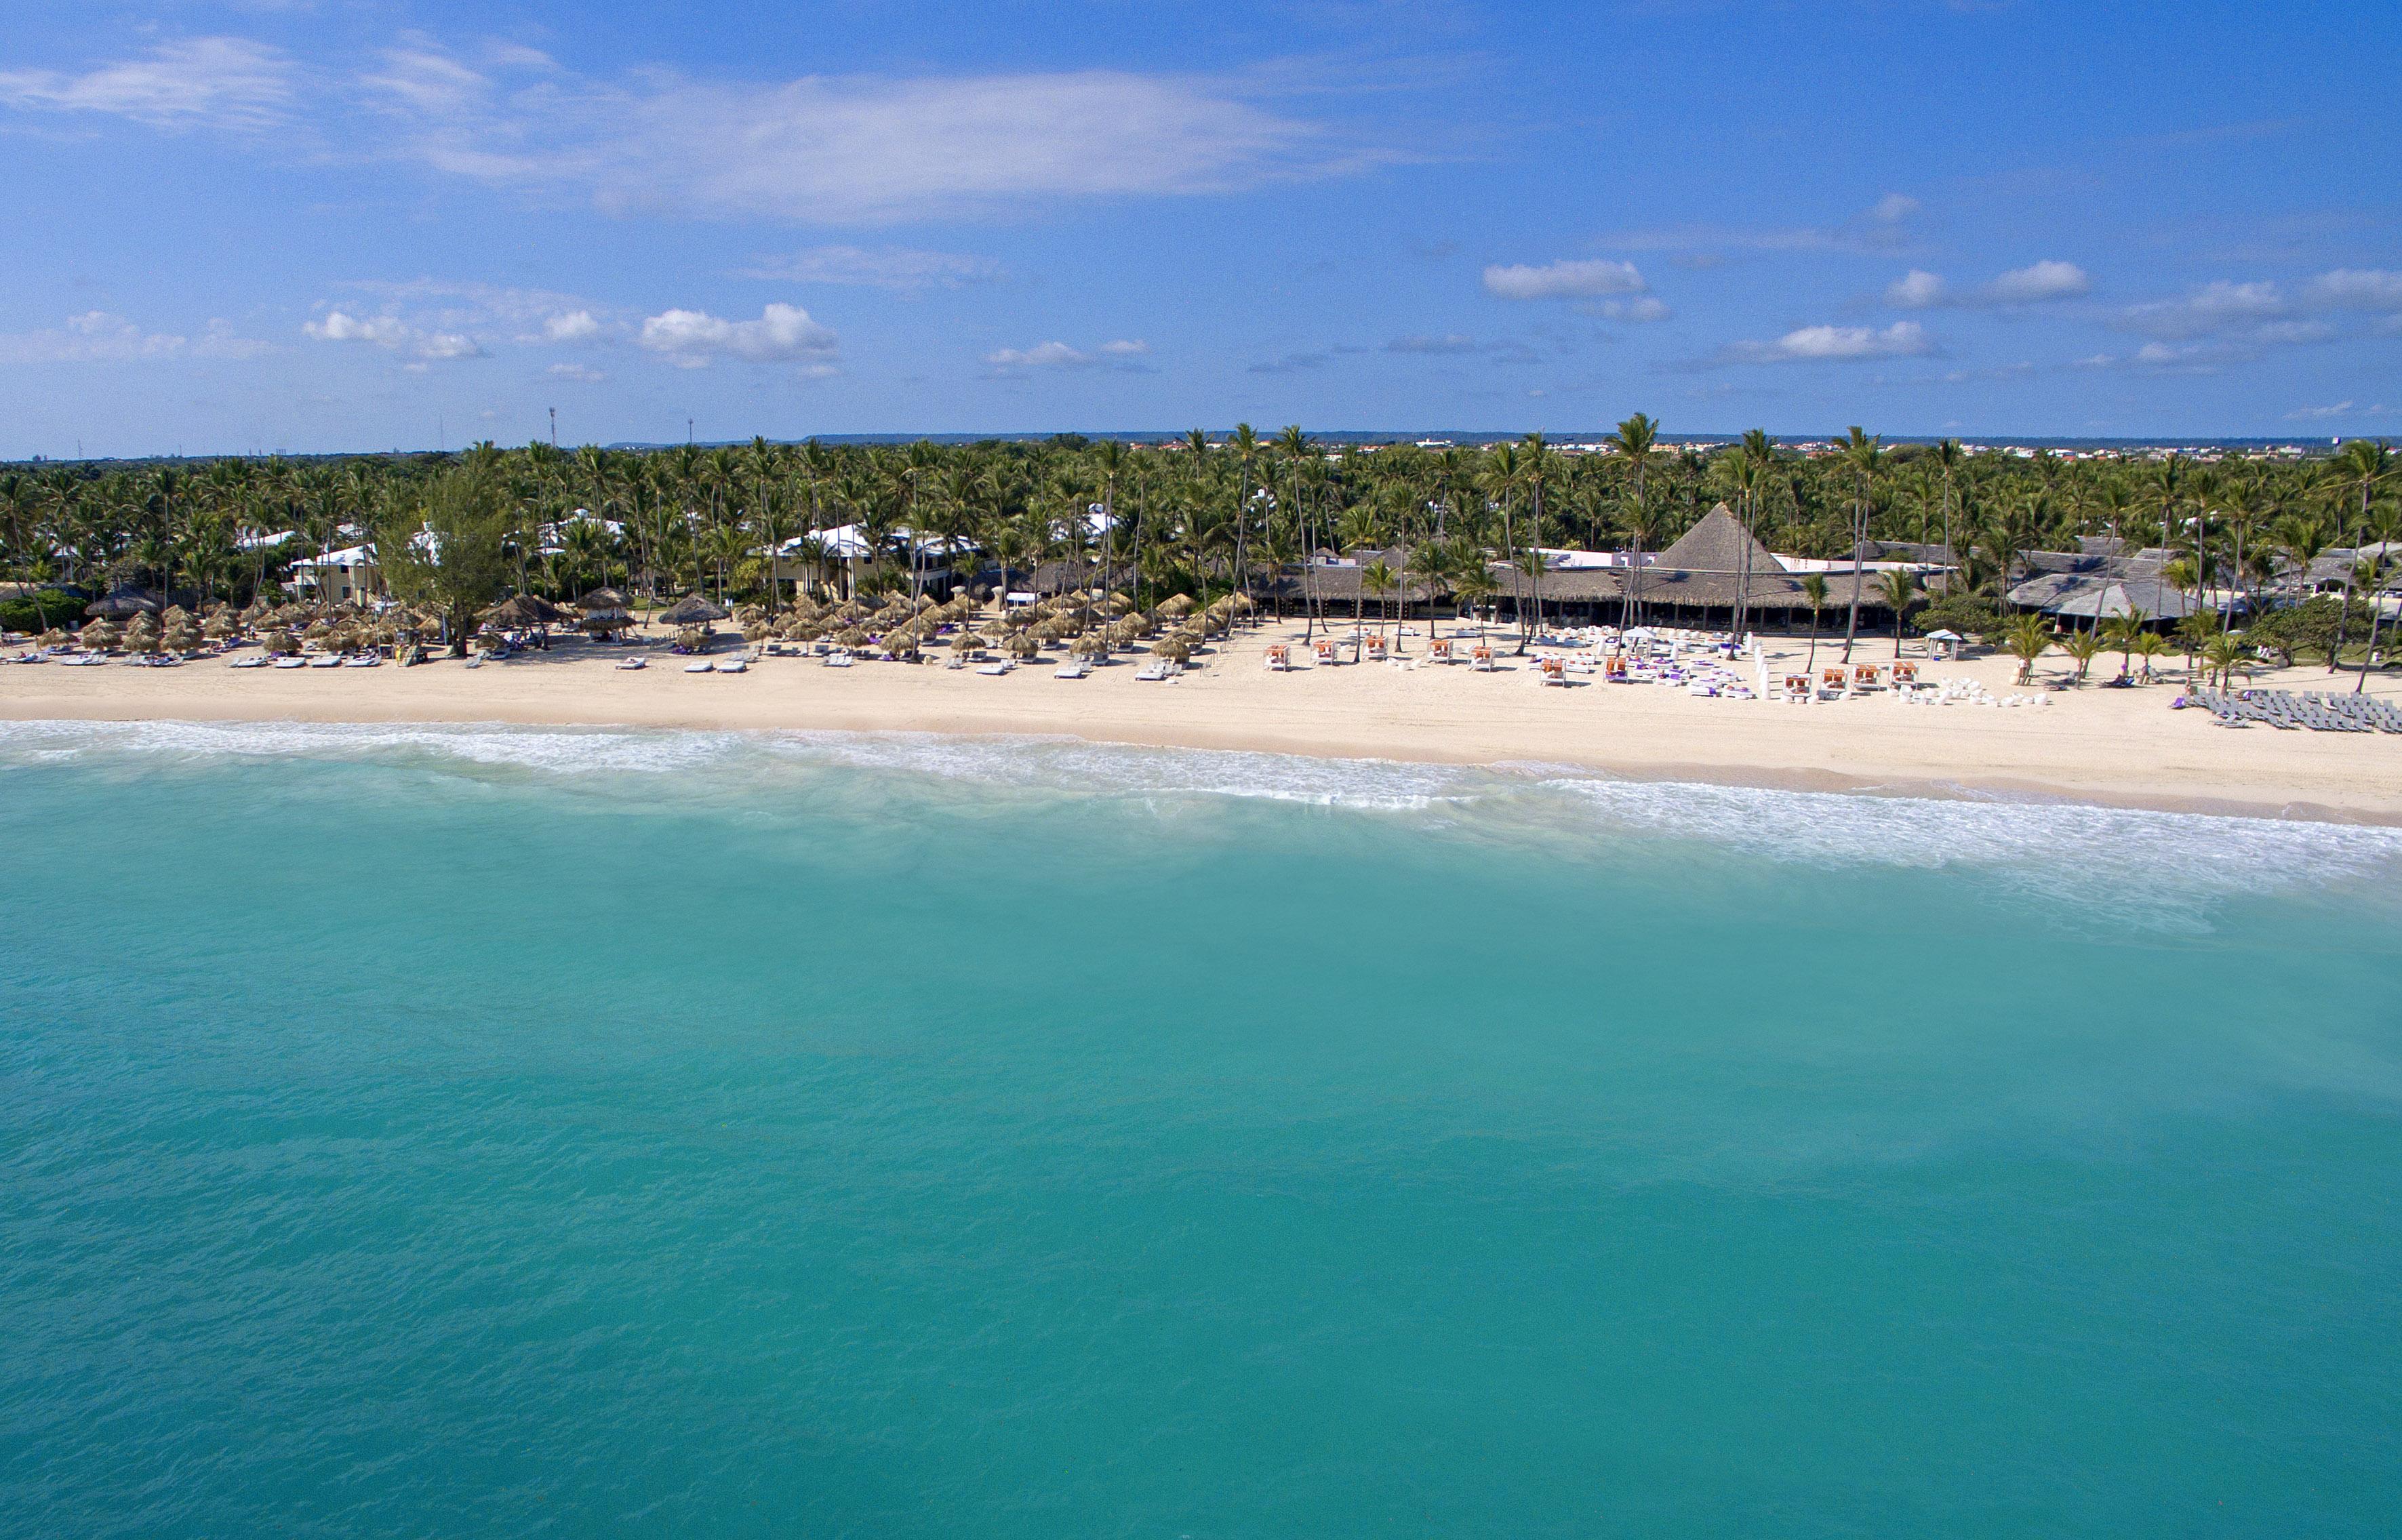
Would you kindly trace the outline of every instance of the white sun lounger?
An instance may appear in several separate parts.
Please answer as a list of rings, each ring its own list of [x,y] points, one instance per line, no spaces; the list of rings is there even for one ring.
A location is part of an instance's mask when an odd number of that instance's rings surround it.
[[[739,674],[747,671],[748,664],[745,659],[739,657],[730,657],[719,660],[713,666],[715,672],[723,674]]]
[[[637,654],[620,658],[614,667],[621,670],[638,670],[646,668],[647,661],[644,656]]]
[[[702,659],[684,665],[683,671],[689,674],[707,674],[714,671],[714,665],[708,660]]]

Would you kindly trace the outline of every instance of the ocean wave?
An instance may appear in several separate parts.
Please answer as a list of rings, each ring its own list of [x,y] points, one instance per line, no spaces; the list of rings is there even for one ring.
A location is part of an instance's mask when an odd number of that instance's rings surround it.
[[[676,774],[725,797],[813,771],[852,771],[946,784],[1157,804],[1259,800],[1373,814],[1432,814],[1567,853],[1607,849],[1618,840],[1686,841],[1784,863],[1833,868],[1980,869],[2005,873],[2015,887],[2064,900],[2143,893],[2165,913],[2201,894],[2370,879],[2402,872],[2402,829],[2116,808],[2051,801],[1926,797],[1624,779],[1549,766],[1468,766],[1097,744],[1077,739],[783,730],[770,732],[414,724],[31,722],[0,724],[0,766],[69,763],[87,757],[131,763],[205,763],[234,759],[420,763],[559,779]]]

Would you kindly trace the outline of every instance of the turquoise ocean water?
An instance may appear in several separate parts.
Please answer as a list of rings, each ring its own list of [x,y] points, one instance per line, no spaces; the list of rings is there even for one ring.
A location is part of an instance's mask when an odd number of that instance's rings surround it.
[[[938,740],[450,729],[28,725],[0,734],[0,1535],[1457,1536],[2392,1534],[2402,1508],[2402,839],[2394,832],[2104,811],[1621,784],[1560,776]]]

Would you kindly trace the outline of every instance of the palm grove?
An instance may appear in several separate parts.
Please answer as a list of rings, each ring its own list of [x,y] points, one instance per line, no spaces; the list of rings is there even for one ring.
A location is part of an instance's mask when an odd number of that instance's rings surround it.
[[[511,590],[567,599],[608,584],[655,598],[685,592],[777,604],[769,551],[785,551],[788,573],[887,590],[922,582],[911,532],[941,553],[972,550],[1018,574],[1060,562],[1155,602],[1174,594],[1263,593],[1314,551],[1374,549],[1367,591],[1491,597],[1498,577],[1540,571],[1540,546],[1659,551],[1721,501],[1771,549],[1842,562],[1886,541],[1940,548],[1950,573],[1931,595],[1889,581],[1881,602],[1890,612],[2022,648],[2064,644],[2083,662],[2108,639],[2107,626],[2064,633],[2009,611],[2028,555],[2100,535],[2169,553],[2161,577],[2181,590],[2241,595],[2252,622],[2241,647],[2366,664],[2383,622],[2369,597],[2388,575],[2375,560],[2343,573],[2340,595],[2307,598],[2299,580],[2327,550],[2375,548],[2398,537],[2394,459],[2385,446],[2359,441],[2314,459],[2101,457],[1968,451],[1956,442],[1889,447],[1859,430],[1804,452],[1756,432],[1722,447],[1659,447],[1657,425],[1640,414],[1620,425],[1604,453],[1564,453],[1539,434],[1479,448],[1320,445],[1297,428],[1148,444],[1076,437],[941,445],[778,444],[638,449],[475,447],[459,454],[20,466],[0,474],[0,562],[28,588],[68,584],[88,595],[125,586],[241,601],[273,593],[295,558],[360,541],[405,597],[461,622]],[[2179,627],[2189,658],[2234,647],[2212,610]],[[851,526],[871,557],[841,564],[818,535]],[[57,623],[37,598],[16,598],[4,618],[16,629]],[[1829,626],[1857,633],[1857,602]],[[1640,614],[1639,580],[1628,591],[1625,619]]]

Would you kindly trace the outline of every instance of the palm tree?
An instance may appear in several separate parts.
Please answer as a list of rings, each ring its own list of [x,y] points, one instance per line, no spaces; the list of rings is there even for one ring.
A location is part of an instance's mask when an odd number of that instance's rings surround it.
[[[1805,670],[1815,673],[1815,655],[1820,625],[1821,614],[1828,598],[1828,585],[1823,573],[1814,571],[1803,575],[1801,584],[1804,600],[1811,613],[1812,621],[1809,653]]]
[[[1639,621],[1643,544],[1649,531],[1646,477],[1649,460],[1656,443],[1658,423],[1640,411],[1619,424],[1608,442],[1629,461],[1632,470],[1632,496],[1627,525],[1632,537],[1621,628],[1632,627]]]
[[[1398,578],[1392,568],[1380,557],[1361,568],[1360,580],[1363,590],[1378,597],[1380,604],[1380,636],[1383,630],[1387,613],[1385,598],[1399,587]]]
[[[2354,531],[2363,530],[2367,524],[2370,500],[2375,487],[2395,473],[2395,461],[2386,442],[2356,439],[2344,447],[2331,468],[2340,485],[2357,491],[2357,515],[2352,525]],[[2329,673],[2336,671],[2339,654],[2346,638],[2356,565],[2346,569],[2335,645],[2329,655]],[[2356,548],[2360,543],[2357,531],[2349,543]]]
[[[2104,648],[2104,641],[2098,630],[2089,628],[2080,630],[2073,629],[2059,639],[2059,647],[2074,660],[2073,683],[2080,685],[2085,681],[2091,661]]]
[[[1428,605],[1429,639],[1430,645],[1436,635],[1435,596],[1451,576],[1456,560],[1447,543],[1440,540],[1430,540],[1419,545],[1410,553],[1405,569],[1406,573],[1425,593]]]
[[[2384,548],[2402,536],[2402,520],[2390,506],[2381,511],[2364,526],[2364,531],[2381,549],[2357,564],[2361,583],[2367,592],[2370,610],[2370,632],[2354,693],[2362,693],[2377,650],[2383,608],[2381,594],[2387,579],[2388,557]]]
[[[2222,690],[2229,687],[2232,672],[2244,660],[2250,650],[2244,643],[2240,633],[2222,631],[2210,638],[2204,646],[2203,656]]]
[[[2147,634],[2146,627],[2149,617],[2140,607],[2131,607],[2128,611],[2110,619],[2104,629],[2106,643],[2122,653],[2122,678],[2133,677],[2132,659],[2141,639]]]
[[[1843,660],[1849,663],[1857,629],[1860,586],[1873,499],[1873,482],[1884,455],[1880,437],[1865,434],[1859,425],[1853,425],[1842,448],[1843,459],[1857,479],[1851,523],[1852,551],[1852,589]]]
[[[2048,621],[2040,612],[2029,612],[2012,617],[2005,628],[2006,649],[2022,664],[2015,682],[2023,686],[2031,681],[2035,664],[2051,646],[2054,639]]]
[[[1917,594],[1916,575],[1905,569],[1888,570],[1882,575],[1880,584],[1881,596],[1891,609],[1894,616],[1894,656],[1898,659],[1900,655],[1905,613]]]

